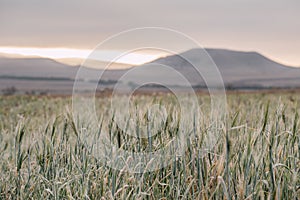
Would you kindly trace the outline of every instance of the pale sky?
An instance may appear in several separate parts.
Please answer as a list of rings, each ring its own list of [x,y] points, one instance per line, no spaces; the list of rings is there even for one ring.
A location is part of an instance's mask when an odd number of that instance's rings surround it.
[[[91,50],[108,37],[128,29],[149,26],[172,28],[186,34],[198,41],[204,47],[251,51],[257,51],[270,58],[281,63],[300,67],[300,0],[211,0],[203,1],[199,0],[189,1],[178,0],[150,1],[135,0],[127,1],[118,1],[112,0],[108,1],[96,0],[81,1],[77,0],[53,0],[49,1],[33,0],[0,0],[0,48],[57,48],[87,50]]]

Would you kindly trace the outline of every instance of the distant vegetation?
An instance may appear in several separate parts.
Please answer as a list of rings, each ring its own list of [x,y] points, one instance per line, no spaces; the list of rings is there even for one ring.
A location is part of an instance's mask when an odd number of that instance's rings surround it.
[[[30,80],[35,81],[33,80],[40,81],[44,81],[42,80],[47,81],[74,81],[74,80],[70,78],[58,77],[38,77],[22,76],[0,76],[0,79],[8,79],[25,80]]]
[[[12,87],[8,87],[2,90],[2,94],[5,95],[13,95],[17,92],[17,88],[13,86]]]

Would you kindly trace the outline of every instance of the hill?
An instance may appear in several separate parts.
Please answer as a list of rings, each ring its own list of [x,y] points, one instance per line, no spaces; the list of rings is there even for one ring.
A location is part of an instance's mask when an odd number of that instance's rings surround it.
[[[253,89],[276,88],[300,88],[300,68],[295,68],[278,63],[256,52],[246,52],[221,49],[211,49],[207,48],[206,52],[201,49],[192,49],[177,55],[172,55],[160,58],[146,64],[151,66],[160,65],[166,65],[176,70],[187,78],[192,85],[196,87],[205,87],[205,82],[202,77],[189,62],[195,63],[201,71],[209,70],[215,63],[221,74],[226,87],[236,89]],[[73,85],[79,66],[72,66],[60,63],[50,59],[42,58],[12,58],[0,57],[0,90],[7,88],[14,87],[23,92],[30,91],[46,91],[52,93],[72,93]],[[86,81],[86,85],[83,87],[89,88],[93,82],[97,81],[99,75],[102,70],[83,67],[79,78]],[[113,83],[117,80],[130,69],[120,69],[116,70],[106,70],[102,77],[108,83]],[[179,85],[176,81],[172,82],[172,77],[168,77],[171,79],[170,85]],[[104,84],[104,87],[112,87],[112,84]],[[160,73],[159,68],[155,66],[156,73]]]

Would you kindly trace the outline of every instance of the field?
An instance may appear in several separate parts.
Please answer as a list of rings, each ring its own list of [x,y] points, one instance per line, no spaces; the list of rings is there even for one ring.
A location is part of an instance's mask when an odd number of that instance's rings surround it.
[[[133,100],[142,105],[147,105],[154,101],[165,104],[168,115],[163,124],[163,129],[157,129],[155,124],[149,124],[144,116],[147,111],[137,110],[137,120],[133,132],[138,135],[139,130],[143,129],[139,124],[147,123],[146,132],[160,131],[157,135],[144,139],[131,136],[124,136],[107,110],[109,106],[109,97],[102,97],[97,99],[97,111],[99,115],[99,126],[95,131],[82,122],[74,120],[72,116],[71,97],[25,96],[0,96],[0,199],[159,199],[300,199],[300,142],[299,115],[300,95],[296,93],[286,93],[266,94],[257,94],[227,94],[227,100],[228,106],[227,117],[221,118],[221,124],[213,131],[218,131],[220,137],[216,141],[215,147],[206,152],[200,151],[203,147],[203,138],[210,133],[211,122],[205,114],[209,109],[209,98],[205,95],[198,95],[202,111],[195,120],[182,119],[192,124],[192,129],[182,130],[191,137],[185,137],[186,147],[183,155],[175,154],[169,158],[170,163],[164,167],[149,171],[148,166],[139,168],[139,173],[131,173],[126,170],[126,164],[120,169],[110,168],[109,160],[110,156],[104,161],[91,153],[82,140],[82,134],[87,130],[92,134],[101,135],[103,131],[108,133],[109,141],[120,149],[125,149],[130,152],[154,152],[168,144],[178,132],[178,122],[175,98],[168,95],[159,95],[155,97],[148,95],[136,95]],[[124,163],[131,161],[125,159]]]

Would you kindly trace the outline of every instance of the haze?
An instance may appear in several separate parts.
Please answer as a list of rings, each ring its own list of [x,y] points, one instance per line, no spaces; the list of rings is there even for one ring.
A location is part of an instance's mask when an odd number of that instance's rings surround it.
[[[300,11],[300,2],[296,0],[289,0],[285,1],[275,0],[260,1],[256,0],[246,1],[231,0],[225,1],[182,1],[176,0],[154,1],[140,1],[134,0],[129,2],[121,1],[93,1],[65,0],[41,1],[35,0],[19,1],[1,0],[0,5],[0,47],[4,48],[65,48],[79,50],[85,49],[90,50],[108,37],[121,31],[138,27],[150,26],[171,28],[182,32],[194,38],[204,47],[234,49],[234,50],[255,51],[262,53],[272,59],[284,64],[294,66],[300,66]],[[142,64],[145,60],[141,57],[134,61]],[[116,46],[115,49],[109,49],[106,51],[116,51],[123,46]],[[127,46],[125,42],[119,45]]]

